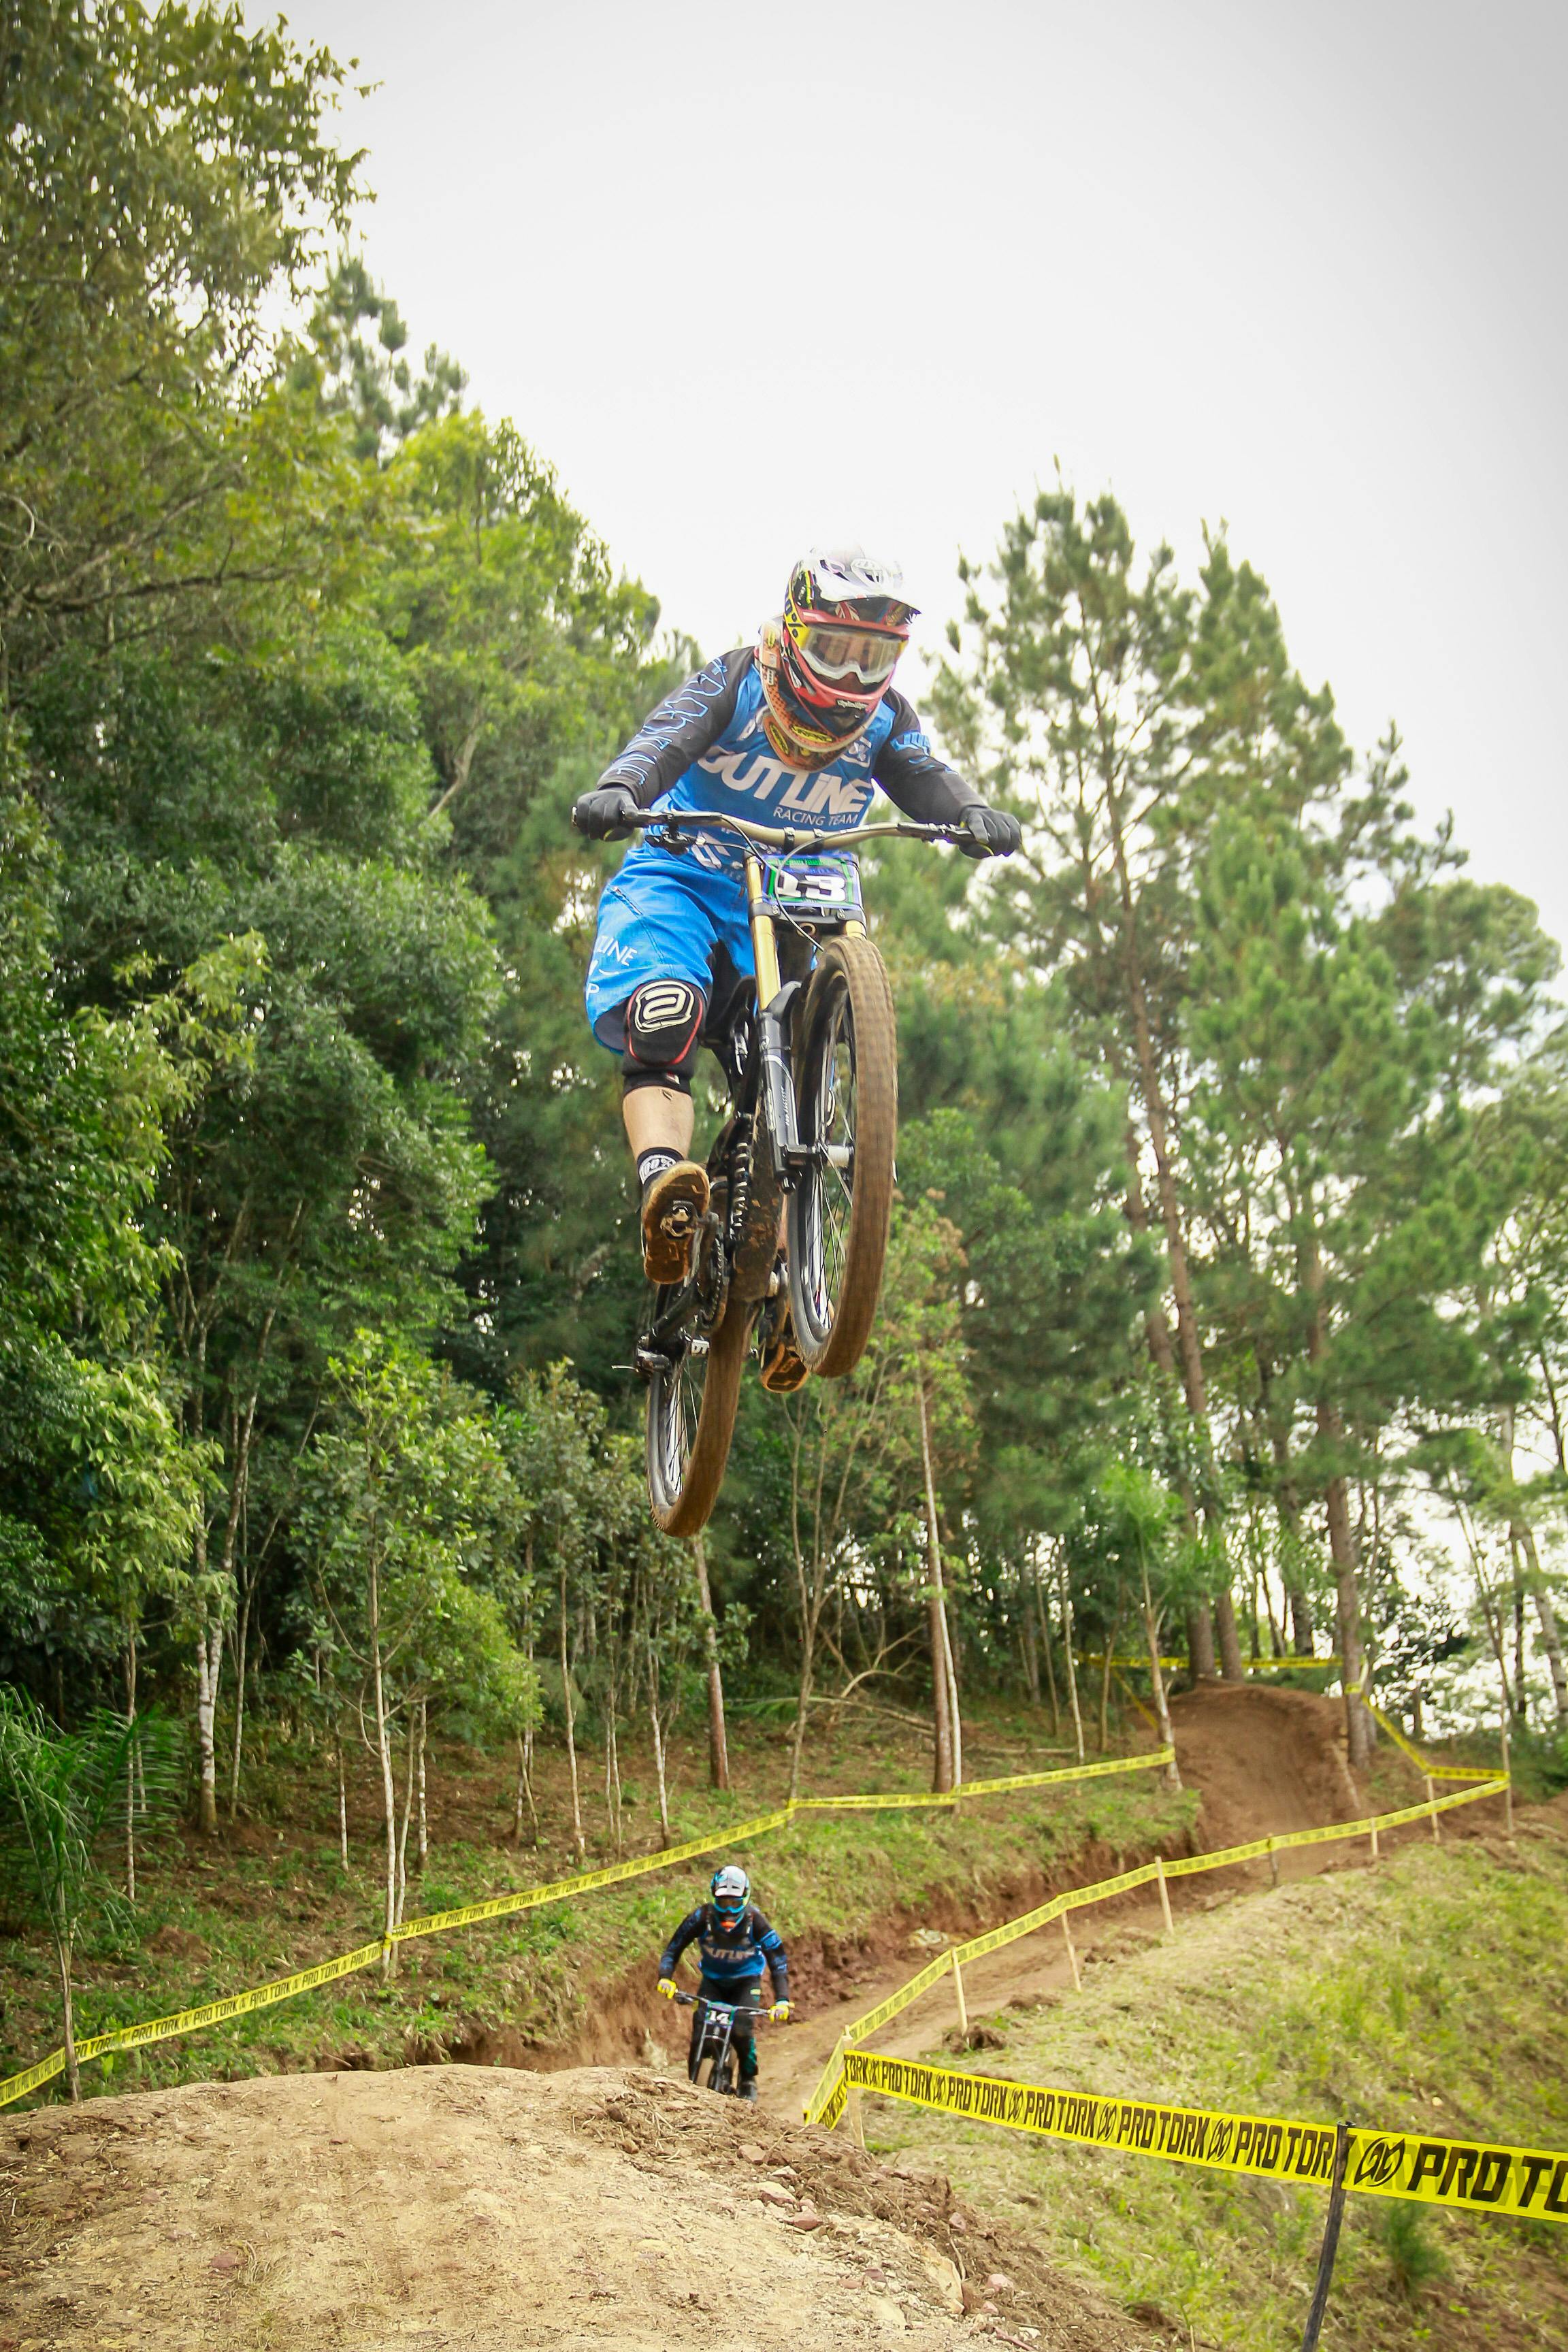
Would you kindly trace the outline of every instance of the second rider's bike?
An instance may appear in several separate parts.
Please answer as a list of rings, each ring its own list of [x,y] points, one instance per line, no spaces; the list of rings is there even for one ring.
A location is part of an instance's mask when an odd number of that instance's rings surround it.
[[[897,821],[832,833],[762,826],[722,812],[668,811],[632,820],[665,849],[685,851],[700,833],[724,828],[745,840],[745,882],[755,974],[710,1008],[705,1037],[725,1070],[733,1108],[707,1157],[710,1196],[682,1283],[658,1287],[637,1348],[637,1370],[647,1384],[647,1466],[653,1517],[670,1535],[692,1536],[705,1525],[723,1483],[744,1364],[760,1328],[765,1339],[787,1296],[796,1346],[811,1374],[841,1377],[857,1365],[871,1331],[882,1278],[892,1202],[897,1122],[897,1042],[888,973],[866,928],[854,846],[882,836],[963,843],[967,829]]]
[[[689,2062],[689,2079],[701,2084],[706,2068],[706,2086],[719,2095],[738,2095],[740,2087],[737,2074],[735,2025],[738,2017],[744,2016],[750,2032],[771,2021],[768,2009],[718,2002],[679,1991],[673,1996],[679,2006],[695,2008],[700,2011],[694,2052]]]

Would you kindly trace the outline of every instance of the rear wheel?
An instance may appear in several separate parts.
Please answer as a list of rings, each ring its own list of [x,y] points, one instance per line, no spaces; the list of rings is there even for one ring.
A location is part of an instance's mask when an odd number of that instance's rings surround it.
[[[833,938],[822,950],[808,988],[798,1033],[795,1066],[800,1139],[817,1155],[798,1178],[787,1211],[789,1291],[797,1343],[810,1370],[826,1377],[847,1374],[858,1362],[870,1333],[879,1295],[890,1219],[897,1126],[897,1041],[891,992],[880,957],[868,938]]]
[[[689,1537],[705,1526],[721,1488],[731,1442],[741,1381],[749,1345],[751,1313],[740,1301],[732,1301],[722,1323],[706,1344],[694,1333],[681,1335],[680,1352],[657,1367],[649,1376],[647,1404],[647,1470],[652,1512],[658,1527],[671,1536]]]

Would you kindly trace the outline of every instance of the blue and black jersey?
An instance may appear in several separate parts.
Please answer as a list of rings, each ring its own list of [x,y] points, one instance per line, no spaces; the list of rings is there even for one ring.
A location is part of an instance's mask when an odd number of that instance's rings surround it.
[[[760,1981],[765,1968],[771,1975],[775,2000],[787,1999],[787,1957],[780,1937],[754,1906],[748,1906],[738,1920],[726,1922],[710,1903],[694,1908],[680,1923],[660,1958],[659,1976],[673,1977],[679,1957],[695,1941],[700,1947],[702,1979],[717,1988],[736,1993]]]
[[[901,813],[919,822],[948,824],[978,797],[973,789],[935,754],[914,709],[905,696],[889,687],[867,726],[842,751],[816,768],[794,767],[776,754],[765,731],[763,691],[754,648],[747,646],[717,656],[655,709],[600,779],[601,785],[626,786],[643,809],[723,807],[753,823],[837,831],[860,824],[879,786]],[[712,868],[740,873],[744,852],[733,836],[705,836],[685,856]],[[622,873],[646,861],[668,861],[671,854],[643,837],[628,852]]]

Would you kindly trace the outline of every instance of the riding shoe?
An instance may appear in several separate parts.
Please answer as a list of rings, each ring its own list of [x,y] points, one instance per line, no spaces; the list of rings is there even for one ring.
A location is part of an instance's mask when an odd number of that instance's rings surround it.
[[[739,2085],[737,2095],[742,2101],[749,2103],[755,2103],[758,2096],[757,2085],[754,2080],[742,2080]]]
[[[809,1370],[796,1342],[791,1311],[787,1302],[781,1303],[773,1314],[763,1339],[760,1375],[763,1389],[774,1394],[789,1394],[798,1390],[809,1377]]]
[[[689,1269],[692,1240],[708,1208],[710,1189],[707,1172],[700,1165],[686,1159],[651,1176],[644,1189],[640,1207],[645,1270],[649,1280],[658,1285],[673,1285],[684,1279]]]

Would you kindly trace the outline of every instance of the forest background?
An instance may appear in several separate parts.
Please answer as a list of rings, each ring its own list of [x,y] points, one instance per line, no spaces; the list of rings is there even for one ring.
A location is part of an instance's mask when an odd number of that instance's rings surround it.
[[[1266,583],[1215,531],[1191,581],[1105,497],[1058,484],[1004,523],[994,560],[973,568],[930,713],[951,758],[1024,821],[1024,854],[994,870],[903,845],[869,864],[867,889],[901,1018],[900,1193],[881,1323],[858,1375],[779,1402],[748,1388],[726,1496],[700,1549],[658,1538],[647,1517],[629,1349],[640,1285],[614,1062],[587,1038],[579,990],[608,853],[571,835],[570,801],[697,655],[600,543],[518,429],[466,407],[461,367],[434,347],[416,359],[395,305],[354,257],[360,161],[333,144],[335,62],[227,13],[8,0],[0,52],[0,1746],[10,1759],[115,1754],[148,1786],[169,1729],[199,1828],[242,1809],[250,1727],[267,1724],[343,1782],[345,1748],[368,1748],[380,1790],[387,1920],[402,1914],[410,1816],[434,1729],[515,1755],[521,1836],[542,1727],[571,1759],[574,1842],[586,1844],[576,1757],[593,1741],[615,1816],[617,1743],[635,1722],[662,1770],[671,1727],[721,1691],[794,1710],[791,1785],[800,1785],[814,1706],[853,1700],[930,1717],[937,1785],[962,1778],[964,1706],[1003,1691],[1050,1712],[1054,1737],[1103,1741],[1110,1654],[1134,1647],[1163,1717],[1162,1651],[1230,1677],[1273,1655],[1336,1657],[1353,1762],[1371,1754],[1363,1687],[1419,1728],[1481,1724],[1568,1776],[1568,1688],[1559,1633],[1568,1357],[1568,1090],[1555,950],[1523,895],[1468,880],[1460,846],[1414,824],[1396,737],[1358,751],[1295,670]]]

